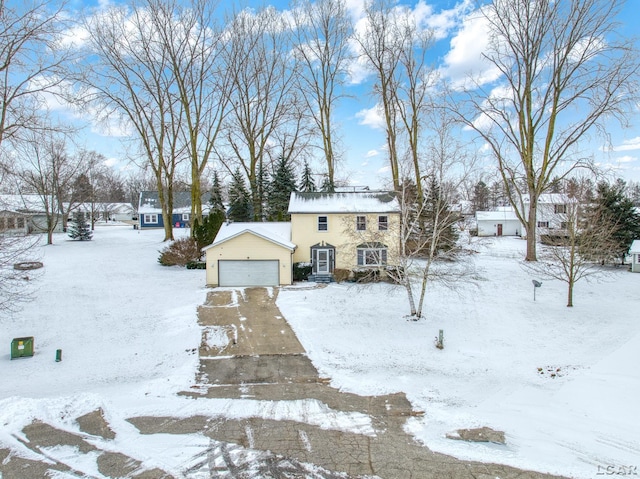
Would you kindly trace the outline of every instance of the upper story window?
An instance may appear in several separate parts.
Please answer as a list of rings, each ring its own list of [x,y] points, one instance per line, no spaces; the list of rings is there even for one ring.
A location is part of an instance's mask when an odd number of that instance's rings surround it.
[[[188,213],[183,213],[182,216],[182,221],[189,221],[190,217],[190,214]]]
[[[156,214],[145,214],[144,217],[144,223],[147,224],[157,224],[158,222],[158,215]]]
[[[384,231],[388,230],[388,216],[379,216],[378,219],[378,230],[380,231]]]
[[[538,227],[543,228],[548,228],[549,226],[549,222],[547,221],[538,221],[537,224]]]
[[[554,205],[554,213],[557,214],[566,214],[567,212],[567,205],[565,204],[558,204]]]
[[[318,231],[328,231],[328,217],[326,216],[318,216]]]
[[[366,217],[364,216],[357,216],[356,219],[356,229],[359,231],[365,231],[366,229]]]

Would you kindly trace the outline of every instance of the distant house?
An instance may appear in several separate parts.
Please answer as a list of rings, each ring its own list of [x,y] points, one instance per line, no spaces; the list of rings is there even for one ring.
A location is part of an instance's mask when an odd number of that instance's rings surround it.
[[[503,207],[496,211],[476,211],[477,234],[479,237],[496,236],[517,236],[521,235],[523,230],[522,225],[515,212],[512,208],[507,207]]]
[[[352,270],[384,267],[399,254],[400,205],[395,194],[387,192],[360,191],[325,193],[291,193],[288,212],[291,216],[291,223],[231,223],[222,226],[212,245],[206,247],[207,285],[232,286],[272,286],[292,284],[292,268],[295,263],[310,264],[312,269],[310,280],[330,282],[336,269]]]
[[[570,208],[571,204],[575,204],[575,200],[569,198],[564,194],[543,194],[538,198],[536,220],[537,233],[540,235],[550,235],[555,236],[562,235],[566,232],[568,217],[571,213]],[[525,211],[527,215],[529,207],[529,198],[525,197],[524,199]]]
[[[0,232],[12,234],[31,233],[40,233],[47,232],[47,213],[43,199],[40,195],[0,195]],[[56,222],[54,232],[63,232],[63,226],[62,215],[57,213],[52,216]]]
[[[98,202],[96,203],[82,203],[73,208],[73,212],[82,212],[89,218],[93,212],[95,220],[110,221],[131,221],[135,215],[135,211],[133,207],[130,203],[120,203]]]
[[[562,194],[542,194],[538,200],[536,218],[536,233],[540,236],[562,236],[566,234],[567,226],[570,216],[575,221],[575,211],[571,211],[571,207],[576,205],[575,201]],[[510,236],[525,235],[525,230],[512,207],[501,207],[494,211],[476,211],[476,218],[479,236]],[[528,196],[524,196],[524,216],[528,218],[529,205],[530,201]]]
[[[150,228],[164,228],[164,223],[158,193],[157,191],[142,191],[140,195],[138,209],[139,226],[141,229]],[[191,194],[189,191],[173,192],[173,202],[172,225],[178,228],[191,227]],[[208,214],[208,199],[203,198],[203,214]]]
[[[631,261],[631,272],[640,272],[640,240],[634,240],[629,250],[629,254],[632,256]]]

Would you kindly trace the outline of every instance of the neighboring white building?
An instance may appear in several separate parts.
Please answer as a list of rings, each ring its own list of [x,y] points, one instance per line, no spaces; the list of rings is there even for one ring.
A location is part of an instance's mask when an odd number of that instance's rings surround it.
[[[575,204],[575,200],[570,199],[564,194],[542,194],[538,199],[536,220],[537,218],[537,234],[557,234],[566,229],[570,204]],[[529,197],[524,197],[525,216],[528,217],[529,203]]]
[[[44,202],[42,196],[35,195],[0,195],[0,231],[13,234],[26,233],[41,233],[47,231],[47,214]],[[63,223],[61,214],[57,214],[55,219],[57,223],[54,232],[63,232]]]
[[[78,205],[73,209],[72,213],[77,212],[82,212],[89,217],[93,211],[96,220],[111,221],[131,221],[135,215],[135,211],[133,207],[130,203],[96,203],[83,203]]]
[[[512,208],[500,208],[499,211],[476,211],[477,232],[478,236],[484,237],[491,236],[517,236],[521,235],[523,230],[520,222]]]
[[[640,240],[634,240],[629,250],[629,254],[632,256],[631,261],[631,272],[640,272]]]
[[[564,234],[567,226],[568,217],[576,215],[570,211],[571,205],[575,205],[575,201],[562,194],[544,194],[539,197],[537,207],[536,231],[537,235],[550,235],[555,236]],[[512,207],[501,207],[494,211],[477,211],[476,216],[478,236],[516,236],[525,234],[524,227],[517,217]],[[524,216],[528,218],[529,206],[529,196],[524,198]]]

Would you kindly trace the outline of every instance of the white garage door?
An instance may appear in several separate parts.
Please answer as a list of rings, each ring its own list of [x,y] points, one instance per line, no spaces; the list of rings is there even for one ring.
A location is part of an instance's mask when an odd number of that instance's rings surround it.
[[[279,286],[279,260],[219,260],[219,286],[239,286],[243,287],[250,286]]]

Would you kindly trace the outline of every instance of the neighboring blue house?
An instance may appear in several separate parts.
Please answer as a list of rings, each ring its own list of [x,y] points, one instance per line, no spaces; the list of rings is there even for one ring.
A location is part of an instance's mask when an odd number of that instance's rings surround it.
[[[139,224],[139,228],[164,228],[164,223],[157,191],[144,191],[140,193],[138,212]],[[173,192],[173,206],[172,223],[174,227],[183,228],[191,226],[191,193],[188,191]],[[203,198],[203,214],[208,214],[208,199]]]

